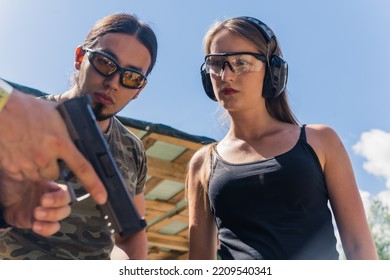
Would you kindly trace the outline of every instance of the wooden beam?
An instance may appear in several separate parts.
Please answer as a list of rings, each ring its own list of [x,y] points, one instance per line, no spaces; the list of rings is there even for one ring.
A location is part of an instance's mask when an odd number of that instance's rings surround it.
[[[166,248],[185,252],[188,251],[188,239],[181,236],[173,235],[165,235],[154,232],[147,232],[148,244],[150,246],[156,246],[162,248]]]
[[[175,204],[185,199],[185,191],[186,193],[185,187],[183,190],[179,192],[171,198],[170,198],[168,202],[174,204]]]
[[[178,138],[173,137],[159,134],[155,133],[152,133],[148,136],[151,138],[162,141],[172,144],[177,145],[188,148],[193,150],[197,150],[203,146],[203,144],[189,141]]]
[[[180,222],[188,225],[188,216],[183,216],[179,214],[177,214],[171,217],[167,217],[163,219],[157,219],[159,218],[158,215],[155,219],[158,221],[149,227],[148,225],[148,231],[155,232],[157,232],[162,228],[172,223],[173,222]],[[187,231],[188,227],[184,230],[182,231]]]
[[[151,135],[145,135],[142,139],[143,144],[146,151],[151,147],[158,141],[149,137]]]
[[[194,154],[195,152],[196,151],[189,149],[187,149],[176,158],[172,161],[175,163],[180,164],[187,165],[190,160]]]
[[[188,252],[184,252],[172,250],[165,252],[167,251],[160,251],[159,248],[155,247],[153,247],[149,249],[148,256],[148,260],[187,260],[188,258]]]
[[[158,159],[148,156],[147,161],[148,159],[148,175],[154,177],[180,182],[184,182],[186,170],[186,166],[179,164],[174,163],[165,161],[160,159]]]
[[[156,210],[147,208],[146,210],[146,214],[145,214],[147,222],[149,223],[151,221],[160,219],[160,218],[166,213],[159,210]]]
[[[153,177],[149,179],[146,183],[145,195],[146,194],[147,194],[154,189],[157,185],[163,181],[161,178]]]

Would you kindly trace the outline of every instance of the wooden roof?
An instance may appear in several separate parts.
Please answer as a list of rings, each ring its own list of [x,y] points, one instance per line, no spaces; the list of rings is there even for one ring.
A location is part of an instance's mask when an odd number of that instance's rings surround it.
[[[121,122],[131,131],[141,139],[145,147],[148,161],[148,177],[145,190],[147,231],[149,250],[148,258],[152,260],[165,259],[186,259],[188,256],[188,212],[185,197],[185,188],[184,184],[187,167],[188,162],[196,151],[203,145],[215,141],[206,137],[194,136],[161,124],[154,124],[127,118],[118,117]]]
[[[167,259],[186,259],[188,256],[188,212],[185,197],[185,191],[184,184],[187,166],[188,163],[193,154],[203,145],[214,141],[213,139],[189,134],[184,132],[162,124],[158,124],[142,121],[120,116],[116,117],[131,131],[141,139],[145,147],[148,161],[148,170],[145,194],[146,208],[147,233],[149,248],[148,258],[152,260]],[[27,93],[37,96],[41,96],[46,94],[41,91],[10,82],[15,87]]]

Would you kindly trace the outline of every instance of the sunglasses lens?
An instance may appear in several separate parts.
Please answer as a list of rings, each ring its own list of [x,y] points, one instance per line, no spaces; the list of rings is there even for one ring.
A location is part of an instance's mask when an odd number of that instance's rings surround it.
[[[101,54],[97,53],[93,53],[90,58],[91,58],[90,61],[91,63],[95,68],[98,72],[105,76],[108,76],[115,72],[117,68],[117,66],[114,61],[113,61],[107,57],[106,57]]]
[[[121,68],[113,59],[109,57],[109,55],[102,52],[94,51],[87,49],[89,61],[93,66],[96,70],[98,72],[103,76],[108,77],[113,74],[117,71],[119,71],[121,76],[121,84],[125,87],[132,89],[140,89],[146,84],[147,80],[145,76],[142,73],[135,69],[129,68]]]
[[[142,87],[146,84],[146,78],[142,75],[136,72],[130,71],[131,70],[127,70],[123,72],[122,79],[122,84],[126,87],[133,89],[138,89]]]

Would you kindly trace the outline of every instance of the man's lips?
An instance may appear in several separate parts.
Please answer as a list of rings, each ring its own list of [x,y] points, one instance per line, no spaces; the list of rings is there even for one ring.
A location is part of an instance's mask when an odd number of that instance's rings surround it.
[[[95,98],[96,96],[97,101],[105,105],[112,105],[114,103],[112,99],[112,98],[105,94],[101,93],[95,93]]]

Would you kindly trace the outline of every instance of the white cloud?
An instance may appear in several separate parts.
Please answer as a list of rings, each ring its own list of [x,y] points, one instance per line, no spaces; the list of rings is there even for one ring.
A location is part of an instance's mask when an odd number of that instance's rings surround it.
[[[366,160],[363,165],[364,169],[370,174],[383,177],[386,181],[386,189],[375,195],[366,191],[360,190],[361,197],[365,210],[367,218],[370,220],[371,210],[371,204],[375,199],[379,199],[386,206],[390,207],[390,133],[377,129],[373,129],[362,134],[359,141],[352,148],[355,153],[364,157]],[[390,236],[388,233],[389,229],[387,224],[375,224],[371,226],[371,231],[376,234],[374,235],[387,241]],[[338,241],[337,248],[342,256],[344,255],[337,227],[335,227],[336,231],[335,233]]]
[[[362,156],[366,158],[366,161],[363,166],[367,172],[376,176],[380,176],[385,178],[387,187],[390,188],[390,133],[377,129],[373,129],[370,131],[362,133],[361,137],[358,143],[353,146],[353,151],[357,154]]]
[[[381,201],[387,206],[390,208],[390,190],[386,190],[384,191],[383,191],[376,195],[376,199],[377,198]]]
[[[371,204],[373,200],[378,199],[386,206],[390,207],[390,133],[377,129],[373,129],[369,131],[362,133],[359,142],[352,147],[354,152],[359,155],[363,156],[366,160],[363,165],[364,169],[370,174],[383,177],[386,181],[386,189],[375,195],[365,191],[360,190],[361,197],[363,202],[367,217],[369,217]]]

